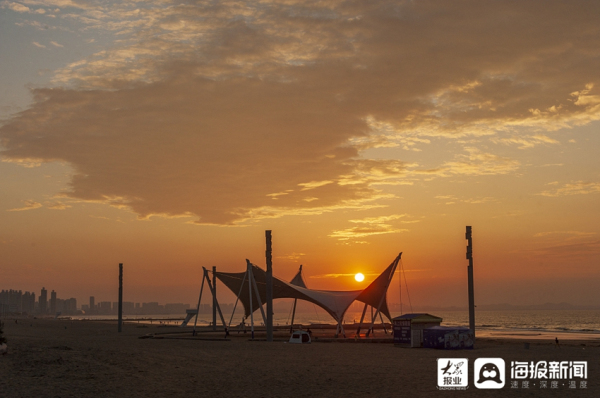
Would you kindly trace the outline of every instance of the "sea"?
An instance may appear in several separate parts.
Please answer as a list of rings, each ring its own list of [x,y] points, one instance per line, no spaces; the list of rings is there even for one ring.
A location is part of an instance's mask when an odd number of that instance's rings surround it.
[[[510,337],[544,335],[550,335],[571,336],[571,338],[600,338],[600,310],[477,310],[476,315],[476,329],[480,336],[499,336]],[[414,311],[418,312],[426,312],[443,319],[441,326],[450,326],[469,327],[469,316],[468,311]],[[316,310],[312,312],[299,312],[295,315],[294,324],[312,325],[323,324],[335,325],[335,321],[324,311]],[[124,316],[125,320],[131,322],[176,325],[180,324],[184,316],[174,315],[166,315]],[[282,326],[289,325],[291,321],[291,314],[274,314],[274,326]],[[344,319],[344,324],[349,326],[359,322],[362,314],[358,312],[347,312]],[[103,316],[82,316],[72,316],[71,319],[114,320],[116,316],[107,315]],[[212,321],[212,314],[199,314],[197,324],[201,326],[209,325]],[[231,323],[232,327],[239,324],[242,319],[241,310],[234,315]],[[258,310],[254,315],[255,326],[263,323],[261,314]],[[364,323],[371,321],[371,314],[368,310],[365,316]],[[231,314],[224,314],[226,324],[230,322]],[[392,313],[392,318],[402,314]],[[246,325],[250,322],[248,318]]]

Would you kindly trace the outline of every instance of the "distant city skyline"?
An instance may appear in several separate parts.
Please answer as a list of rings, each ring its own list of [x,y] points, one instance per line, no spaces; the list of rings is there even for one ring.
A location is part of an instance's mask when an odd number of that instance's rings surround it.
[[[97,304],[94,296],[90,296],[87,304],[81,301],[78,307],[76,298],[64,299],[60,299],[57,292],[52,290],[50,300],[47,300],[47,290],[44,286],[40,292],[38,300],[35,300],[35,292],[24,291],[13,289],[2,289],[0,292],[0,313],[26,313],[29,315],[41,315],[56,316],[57,312],[63,315],[80,315],[81,313],[89,315],[109,315],[116,314],[118,302],[112,301],[98,301]],[[123,301],[123,309],[126,314],[137,315],[170,314],[185,314],[186,309],[190,309],[190,304],[178,303],[167,303],[162,305],[157,302],[149,302],[139,303]],[[203,310],[206,310],[208,304],[201,304]]]
[[[55,305],[56,311],[52,312],[50,307],[45,311],[41,310],[42,294],[35,300],[35,292],[31,292],[13,289],[1,289],[0,294],[0,314],[9,314],[26,313],[30,316],[56,316],[56,312],[60,312],[60,316],[77,315],[90,316],[117,315],[118,301],[96,301],[95,296],[90,296],[87,302],[73,298],[66,300],[58,298],[58,293],[54,292],[56,299]],[[177,303],[141,302],[123,301],[123,315],[178,315],[183,317],[188,309],[195,309],[197,304]],[[479,305],[477,311],[528,311],[551,310],[595,310],[600,309],[600,305],[579,305],[563,302],[549,302],[535,305],[516,305],[505,303],[499,303]],[[467,306],[417,306],[413,309],[409,303],[389,302],[390,311],[395,314],[416,311],[468,311]],[[291,300],[275,300],[274,309],[278,315],[284,315],[290,311]],[[313,304],[300,302],[297,308],[298,313],[312,313],[317,310],[324,317],[329,316],[321,309],[317,309]],[[212,314],[212,299],[205,298],[200,306],[200,313],[205,315]],[[218,302],[225,317],[230,317],[234,307],[234,303],[226,303]],[[348,308],[348,313],[356,313],[362,311],[362,303],[356,302]],[[241,313],[241,306],[237,311],[239,317]],[[48,290],[42,287],[41,293]]]

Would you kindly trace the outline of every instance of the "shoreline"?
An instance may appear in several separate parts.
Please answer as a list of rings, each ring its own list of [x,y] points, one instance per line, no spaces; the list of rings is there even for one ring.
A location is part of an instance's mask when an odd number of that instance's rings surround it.
[[[522,340],[553,340],[557,338],[561,341],[573,340],[580,341],[600,342],[600,331],[592,330],[557,330],[545,329],[484,327],[476,328],[476,338]],[[162,316],[158,318],[146,317],[140,318],[123,318],[123,324],[164,328],[177,328],[181,332],[193,329],[193,321],[185,327],[178,326],[185,318],[166,318]],[[56,318],[50,317],[25,317],[18,316],[1,319],[7,324],[14,321],[29,322],[35,320],[39,320],[59,322],[83,322],[117,324],[118,320],[113,318],[88,318],[60,317]],[[318,324],[304,324],[294,323],[294,329],[310,329],[314,331],[325,330],[335,330],[335,324],[322,323]],[[357,322],[344,324],[348,338],[354,337],[353,329],[359,326]],[[273,330],[284,331],[289,329],[291,325],[276,325]],[[198,322],[197,329],[201,330],[211,328],[210,324]],[[380,323],[374,325],[374,329],[379,332],[383,331],[383,327]],[[266,328],[262,325],[255,325],[255,331],[260,332]],[[237,325],[229,327],[230,333],[237,333]],[[366,322],[360,327],[363,331],[371,324]],[[387,322],[385,326],[390,334],[391,325]],[[217,329],[222,332],[224,330],[222,325],[217,325]],[[251,325],[246,325],[248,332]],[[441,325],[445,326],[457,326],[455,325]]]

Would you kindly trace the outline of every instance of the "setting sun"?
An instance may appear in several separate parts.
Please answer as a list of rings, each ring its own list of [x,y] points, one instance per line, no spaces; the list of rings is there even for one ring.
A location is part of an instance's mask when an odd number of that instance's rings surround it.
[[[362,282],[364,279],[364,275],[361,273],[357,273],[354,277],[357,282]]]

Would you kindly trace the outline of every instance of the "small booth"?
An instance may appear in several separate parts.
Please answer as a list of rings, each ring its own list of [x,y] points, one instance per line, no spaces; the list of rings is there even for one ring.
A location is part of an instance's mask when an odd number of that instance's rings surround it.
[[[428,328],[440,325],[443,319],[426,313],[410,313],[392,319],[394,339],[394,344],[399,345],[404,345],[412,347],[421,347],[423,343],[423,331]]]
[[[469,328],[461,327],[434,326],[424,330],[424,334],[423,347],[430,348],[453,350],[456,349],[473,349],[474,343],[474,337],[473,333]]]
[[[305,331],[299,330],[295,330],[292,334],[289,340],[289,343],[298,344],[307,344],[311,343],[311,337],[309,333]]]

